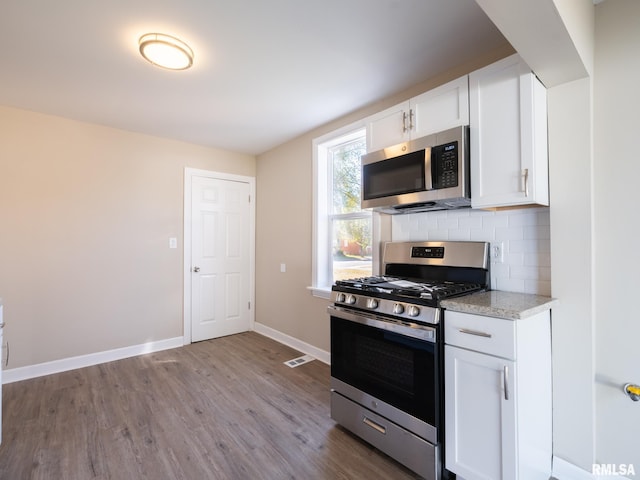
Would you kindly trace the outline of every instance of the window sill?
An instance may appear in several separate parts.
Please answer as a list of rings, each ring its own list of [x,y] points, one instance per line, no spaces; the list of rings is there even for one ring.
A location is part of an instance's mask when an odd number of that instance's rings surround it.
[[[331,287],[316,287],[311,286],[306,288],[311,292],[311,294],[314,296],[319,298],[330,299],[331,289]]]

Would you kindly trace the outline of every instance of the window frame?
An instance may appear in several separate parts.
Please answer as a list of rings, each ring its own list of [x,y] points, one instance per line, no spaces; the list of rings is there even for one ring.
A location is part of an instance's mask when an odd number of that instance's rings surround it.
[[[372,230],[372,269],[375,269],[377,263],[377,248],[378,240],[375,227],[376,223],[375,216],[371,211],[337,214],[331,212],[331,200],[329,196],[330,168],[327,154],[330,148],[362,136],[366,139],[366,124],[362,122],[357,122],[338,129],[312,140],[313,158],[313,216],[312,235],[313,239],[312,254],[313,261],[312,270],[312,285],[310,289],[313,295],[324,298],[329,298],[332,284],[333,284],[331,251],[332,247],[332,232],[331,225],[335,219],[371,218]]]

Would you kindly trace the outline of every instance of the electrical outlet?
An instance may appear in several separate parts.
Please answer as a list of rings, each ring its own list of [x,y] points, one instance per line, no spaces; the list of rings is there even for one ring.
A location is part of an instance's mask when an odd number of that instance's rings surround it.
[[[494,243],[491,243],[490,248],[490,258],[492,263],[504,263],[504,247],[503,242],[498,242]]]

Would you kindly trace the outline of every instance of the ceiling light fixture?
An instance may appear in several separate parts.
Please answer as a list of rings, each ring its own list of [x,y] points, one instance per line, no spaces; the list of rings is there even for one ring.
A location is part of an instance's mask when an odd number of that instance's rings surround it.
[[[142,56],[152,64],[168,69],[175,70],[185,70],[192,66],[194,54],[190,47],[187,44],[176,38],[168,35],[156,33],[148,33],[141,36],[139,40],[139,50]]]

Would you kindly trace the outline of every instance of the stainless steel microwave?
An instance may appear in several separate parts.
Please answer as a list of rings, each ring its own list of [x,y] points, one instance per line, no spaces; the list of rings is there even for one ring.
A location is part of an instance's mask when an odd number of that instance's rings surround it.
[[[469,172],[469,148],[468,143],[469,127],[461,126],[389,147],[382,150],[366,154],[361,157],[362,176],[361,195],[361,206],[392,214],[470,207],[471,203]]]

